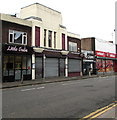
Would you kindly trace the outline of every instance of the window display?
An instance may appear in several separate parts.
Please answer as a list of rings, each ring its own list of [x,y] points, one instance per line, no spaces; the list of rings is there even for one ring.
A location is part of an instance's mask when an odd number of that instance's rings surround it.
[[[31,73],[31,68],[32,70],[31,65],[31,57],[32,56],[28,55],[23,56],[25,55],[20,56],[12,55],[5,55],[3,58],[3,75],[4,79],[6,76],[6,81],[10,81],[10,79],[13,81],[21,80],[22,76],[22,75],[26,76],[26,79],[30,79]],[[12,80],[11,78],[12,76]]]
[[[106,60],[106,72],[112,72],[113,70],[113,61],[111,60]]]

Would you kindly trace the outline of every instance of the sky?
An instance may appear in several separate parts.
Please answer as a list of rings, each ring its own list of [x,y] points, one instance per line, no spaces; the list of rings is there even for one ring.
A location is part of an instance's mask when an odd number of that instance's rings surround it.
[[[94,37],[108,41],[112,41],[111,40],[115,41],[114,33],[115,25],[115,1],[117,0],[1,0],[0,5],[0,13],[11,14],[19,13],[21,8],[34,3],[39,3],[56,10],[62,13],[63,25],[66,26],[67,30],[68,31],[76,34],[80,34],[81,39],[82,38],[89,37]]]

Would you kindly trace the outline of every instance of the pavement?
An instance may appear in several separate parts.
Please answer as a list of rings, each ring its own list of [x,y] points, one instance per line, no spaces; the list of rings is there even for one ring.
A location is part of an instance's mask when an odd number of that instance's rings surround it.
[[[86,116],[81,119],[81,120],[88,119],[88,120],[95,119],[100,119],[107,120],[108,119],[117,120],[117,101],[114,101],[114,102],[104,107],[99,109],[94,112],[93,112]]]
[[[115,107],[111,108],[110,110],[108,110],[96,118],[111,118],[115,120],[117,120],[117,107]]]
[[[22,81],[12,82],[6,83],[2,83],[2,87],[1,88],[3,89],[17,87],[32,85],[41,84],[49,83],[58,82],[68,81],[75,80],[81,80],[91,78],[101,77],[113,75],[114,74],[109,74],[111,75],[99,75],[101,76],[96,75],[88,76],[72,77],[68,77],[54,78],[42,79],[38,79],[26,81],[20,82]],[[117,107],[117,102],[116,105],[115,105],[111,107],[108,107],[107,105],[107,109],[106,109],[103,111],[102,111],[99,113],[98,114],[95,118],[101,119],[104,118],[102,119],[106,118],[104,119],[107,120],[107,118],[115,120],[117,120],[117,113],[116,115]]]
[[[74,77],[61,77],[57,78],[59,77],[50,78],[38,79],[30,80],[26,80],[22,82],[22,81],[9,82],[3,83],[1,84],[3,85],[0,85],[2,89],[16,87],[26,86],[30,85],[43,84],[47,83],[60,82],[66,81],[77,80],[85,79],[90,78],[99,77],[97,75],[94,75],[90,76],[84,76],[80,77],[82,76]]]
[[[28,80],[26,80],[22,82],[22,81],[8,82],[4,83],[0,83],[0,89],[3,88],[1,89],[16,87],[26,86],[30,85],[41,84],[47,83],[58,82],[68,81],[75,80],[81,80],[91,78],[102,77],[106,76],[117,75],[117,73],[113,73],[115,74],[109,74],[97,75],[85,76],[71,77],[58,77],[50,78],[46,78],[42,79],[44,78],[40,79]]]

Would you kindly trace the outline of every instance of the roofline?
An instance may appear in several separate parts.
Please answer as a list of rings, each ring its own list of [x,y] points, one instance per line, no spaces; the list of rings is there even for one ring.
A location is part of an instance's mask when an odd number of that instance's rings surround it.
[[[80,36],[80,34],[78,34],[70,32],[67,31],[67,37],[78,38],[76,39],[81,39]]]
[[[78,34],[71,32],[67,31],[68,34],[72,34],[78,36],[80,36],[80,34]]]
[[[31,4],[21,8],[22,9],[30,6],[36,4],[40,5],[49,9],[59,13],[60,14],[62,13],[58,11],[51,8],[39,3],[34,3],[32,4]]]
[[[18,24],[26,26],[32,27],[32,22],[27,20],[24,20],[20,18],[14,17],[8,14],[6,14],[0,13],[0,20],[4,21]]]
[[[97,39],[94,37],[86,37],[84,38],[80,38],[83,39]]]

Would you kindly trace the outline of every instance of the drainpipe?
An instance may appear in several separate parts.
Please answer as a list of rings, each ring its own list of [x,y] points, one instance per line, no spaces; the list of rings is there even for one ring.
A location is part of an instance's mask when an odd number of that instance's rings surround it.
[[[66,55],[65,64],[65,77],[68,77],[68,57]]]
[[[46,58],[45,54],[43,54],[43,78],[45,78],[45,62]]]
[[[34,65],[32,69],[32,80],[36,79],[35,78],[35,58],[36,60],[35,55],[34,53],[32,56],[32,64]]]
[[[80,54],[81,60],[81,69],[80,76],[83,76],[83,62],[84,54],[82,53]]]

